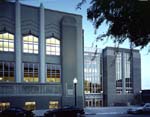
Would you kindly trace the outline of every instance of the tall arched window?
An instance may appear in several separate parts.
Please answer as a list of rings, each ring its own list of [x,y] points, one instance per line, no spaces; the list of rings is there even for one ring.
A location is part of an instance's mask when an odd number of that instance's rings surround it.
[[[51,37],[53,38],[50,38],[46,39],[46,54],[49,55],[58,55],[59,57],[60,53],[60,41],[58,39]]]
[[[32,35],[27,35],[29,36],[24,36],[23,39],[23,52],[26,53],[31,53],[38,54],[38,38]]]
[[[0,36],[0,51],[8,51],[13,52],[14,50],[14,35],[9,33],[1,33]]]

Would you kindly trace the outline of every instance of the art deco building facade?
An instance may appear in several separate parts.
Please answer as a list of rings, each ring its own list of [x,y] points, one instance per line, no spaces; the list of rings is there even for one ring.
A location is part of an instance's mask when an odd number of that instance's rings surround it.
[[[78,15],[45,9],[41,3],[41,7],[34,7],[20,4],[18,1],[15,3],[1,3],[0,6],[0,108],[2,109],[8,106],[13,106],[24,107],[28,109],[34,109],[55,108],[67,105],[74,105],[74,93],[73,80],[76,76],[78,80],[77,89],[77,106],[83,107],[84,98],[83,87],[83,54],[82,17]]]

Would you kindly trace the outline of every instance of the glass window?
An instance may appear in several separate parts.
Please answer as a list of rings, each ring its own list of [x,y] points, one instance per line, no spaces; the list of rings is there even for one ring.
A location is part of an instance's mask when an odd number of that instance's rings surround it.
[[[126,94],[130,94],[133,93],[133,85],[132,78],[130,76],[131,73],[130,64],[131,66],[130,62],[131,64],[130,55],[129,53],[124,53],[124,72],[125,82],[126,90]]]
[[[86,94],[90,93],[90,82],[88,80],[84,80],[84,93]]]
[[[35,63],[23,63],[24,69],[24,82],[38,82],[39,80],[38,75],[39,71],[38,73],[39,69],[39,64]]]
[[[15,80],[14,76],[15,70],[14,72],[15,68],[14,70],[15,66],[15,63],[13,62],[0,62],[0,82],[14,82]]]
[[[6,51],[13,52],[14,50],[14,35],[9,33],[4,33],[0,34],[0,51]]]
[[[36,108],[36,102],[25,102],[25,109],[28,110],[35,110]]]
[[[101,72],[100,65],[100,55],[101,57],[100,53],[97,53],[97,55],[93,54],[95,53],[93,52],[88,51],[90,52],[85,52],[84,55],[85,60],[84,61],[84,92],[85,94],[94,93],[100,93],[101,89],[102,91],[101,85],[102,87],[101,83],[100,70]],[[93,58],[94,56],[94,60]]]
[[[124,89],[126,94],[130,94],[133,93],[133,82],[130,76],[131,72],[129,71],[131,71],[130,66],[131,65],[130,60],[130,54],[128,53],[123,53],[122,55],[120,51],[118,54],[117,52],[116,61],[116,93],[118,94],[122,94],[123,92],[122,93],[123,89],[123,84],[125,85]],[[123,71],[123,75],[122,77],[122,73]],[[123,54],[123,58],[122,56]],[[123,82],[124,81],[126,82]]]
[[[118,52],[116,58],[115,64],[116,70],[116,92],[117,94],[121,94],[122,92],[122,59],[121,52]]]
[[[38,54],[38,38],[32,35],[27,35],[29,36],[24,36],[23,39],[23,52],[26,53],[31,53]]]
[[[46,65],[47,69],[47,77],[46,81],[49,82],[60,82],[61,74],[61,66],[60,65],[48,64]]]
[[[49,104],[49,109],[57,109],[59,106],[59,102],[57,101],[50,101]]]
[[[46,54],[49,55],[60,55],[60,41],[57,39],[53,38],[50,38],[46,39]]]
[[[0,111],[2,111],[10,107],[10,103],[8,102],[0,102]]]

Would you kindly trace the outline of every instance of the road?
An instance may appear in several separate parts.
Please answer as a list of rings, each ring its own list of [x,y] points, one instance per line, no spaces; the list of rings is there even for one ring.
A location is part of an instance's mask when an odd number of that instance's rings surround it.
[[[143,115],[139,114],[139,115],[126,114],[128,109],[131,108],[138,108],[136,107],[103,107],[99,108],[85,108],[85,113],[86,113],[85,117],[150,117],[150,113],[149,115]]]
[[[92,115],[87,115],[84,117],[150,117],[150,115],[138,115],[124,114],[90,114]]]

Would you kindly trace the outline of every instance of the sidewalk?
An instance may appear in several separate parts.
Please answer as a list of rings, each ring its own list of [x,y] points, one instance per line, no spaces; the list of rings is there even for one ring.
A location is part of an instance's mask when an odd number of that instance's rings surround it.
[[[43,117],[45,112],[49,109],[44,109],[46,110],[34,110],[33,113],[34,113],[36,117]]]
[[[132,108],[132,106],[126,106],[124,107],[96,107],[92,108],[88,107],[84,109],[86,114],[93,114],[91,115],[96,114],[109,114],[107,113],[112,114],[122,114],[126,113],[129,108]]]

